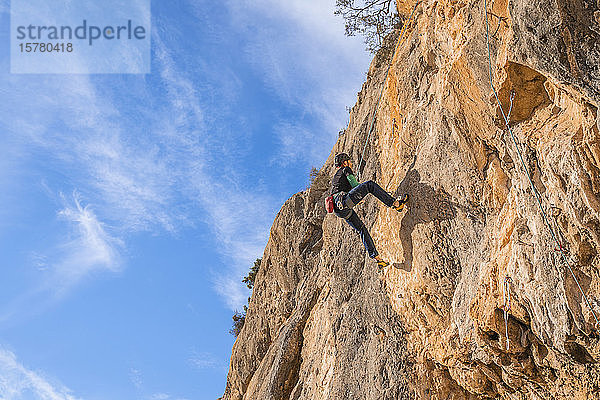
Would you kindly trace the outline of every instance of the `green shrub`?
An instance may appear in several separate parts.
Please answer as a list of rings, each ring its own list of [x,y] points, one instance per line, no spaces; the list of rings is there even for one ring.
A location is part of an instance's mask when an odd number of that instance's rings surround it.
[[[232,322],[232,327],[229,331],[229,333],[237,338],[237,337],[241,331],[244,325],[247,311],[247,306],[243,306],[243,312],[236,311],[232,317],[233,323]]]
[[[249,289],[253,289],[256,276],[259,270],[262,260],[262,258],[259,258],[255,260],[254,264],[251,268],[248,275],[241,281],[246,284]]]
[[[236,310],[232,318],[232,327],[229,331],[229,333],[237,338],[242,329],[244,325],[248,306],[244,304],[242,313]],[[254,286],[255,280],[261,264],[262,258],[256,259],[247,276],[246,275],[242,281],[248,288],[252,290]],[[250,301],[250,298],[248,298],[248,305]]]

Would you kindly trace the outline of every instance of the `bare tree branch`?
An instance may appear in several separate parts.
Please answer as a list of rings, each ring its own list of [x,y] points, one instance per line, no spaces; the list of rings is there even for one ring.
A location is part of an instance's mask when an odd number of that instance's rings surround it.
[[[353,36],[358,33],[364,35],[367,50],[373,53],[377,52],[389,44],[385,39],[396,29],[398,29],[403,21],[397,13],[395,0],[336,0],[336,7],[335,14],[343,17],[345,21],[345,33],[349,36]]]

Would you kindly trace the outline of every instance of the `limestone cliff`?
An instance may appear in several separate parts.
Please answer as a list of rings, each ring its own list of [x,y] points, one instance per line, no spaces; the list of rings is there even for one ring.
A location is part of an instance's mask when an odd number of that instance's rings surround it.
[[[510,93],[515,93],[510,122],[528,170],[522,166],[490,88],[486,42],[484,0],[426,0],[417,5],[414,19],[393,58],[375,57],[348,124],[311,187],[286,201],[274,222],[257,279],[244,326],[234,346],[224,399],[550,399],[600,399],[600,341],[594,317],[550,236],[552,228],[593,310],[600,317],[600,4],[598,0],[488,0],[493,81],[505,112],[510,108]],[[355,209],[368,225],[382,256],[396,264],[381,273],[365,253],[358,237],[343,220],[325,213],[323,201],[329,189],[334,153],[345,151],[357,161],[365,143],[371,114],[383,86],[383,99],[377,113],[376,128],[368,144],[360,180],[374,179],[394,194],[408,192],[412,196],[406,211],[398,213],[369,197]],[[551,229],[544,222],[528,174],[540,196]],[[399,12],[407,16],[416,1],[398,1]],[[506,325],[503,312],[508,294],[511,304]]]

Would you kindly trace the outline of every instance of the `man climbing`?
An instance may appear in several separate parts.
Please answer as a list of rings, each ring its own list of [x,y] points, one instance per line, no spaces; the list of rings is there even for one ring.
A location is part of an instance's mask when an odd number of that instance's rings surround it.
[[[352,162],[350,157],[345,153],[340,153],[335,156],[335,164],[338,169],[332,180],[331,194],[333,195],[334,203],[334,213],[339,217],[344,218],[353,229],[357,231],[370,257],[376,260],[377,264],[381,270],[390,264],[382,259],[376,249],[373,241],[366,227],[352,208],[357,204],[369,193],[374,195],[387,206],[401,212],[408,200],[408,194],[403,195],[399,199],[395,199],[372,180],[359,184],[352,170]]]

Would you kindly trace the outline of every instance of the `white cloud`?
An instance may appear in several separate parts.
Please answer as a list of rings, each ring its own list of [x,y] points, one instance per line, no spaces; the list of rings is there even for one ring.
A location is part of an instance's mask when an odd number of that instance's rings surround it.
[[[143,387],[143,383],[142,374],[140,370],[133,368],[131,368],[129,372],[129,379],[136,389],[140,389]]]
[[[100,94],[88,76],[82,75],[69,76],[69,80],[54,76],[44,80],[24,80],[15,75],[9,75],[5,83],[7,92],[15,93],[10,106],[0,112],[8,128],[6,133],[9,138],[8,149],[18,160],[12,168],[23,174],[32,158],[36,157],[43,167],[68,171],[69,179],[85,193],[93,192],[98,194],[97,203],[104,210],[110,210],[106,215],[114,221],[119,221],[123,231],[149,230],[158,227],[172,230],[180,216],[177,208],[172,209],[167,206],[171,201],[169,164],[155,156],[158,150],[155,145],[142,142],[136,143],[123,138],[118,120],[122,118],[111,100]],[[36,111],[26,115],[20,111],[25,105]],[[10,182],[0,180],[3,187],[16,184],[14,179]],[[57,99],[33,93],[55,93]],[[64,124],[67,128],[49,129],[49,127]]]
[[[158,394],[153,394],[150,398],[153,400],[166,400],[171,399],[171,396],[167,394],[163,393],[156,393]]]
[[[241,309],[241,306],[247,302],[248,290],[241,284],[241,279],[248,270],[253,261],[262,254],[268,237],[268,231],[272,221],[272,210],[278,206],[267,198],[254,193],[249,190],[235,187],[229,188],[225,185],[215,182],[211,187],[202,192],[200,199],[210,218],[210,223],[214,230],[217,240],[222,246],[219,251],[229,263],[230,267],[227,271],[213,270],[213,280],[216,290],[225,300],[228,307],[232,310]]]
[[[100,221],[93,210],[89,205],[83,206],[78,194],[74,193],[73,197],[70,201],[63,197],[64,208],[58,212],[58,218],[67,223],[66,230],[70,233],[51,239],[59,242],[50,245],[41,252],[37,251],[29,254],[29,261],[39,272],[38,276],[41,280],[3,306],[0,315],[0,322],[5,323],[10,320],[21,319],[37,314],[54,305],[68,294],[70,290],[85,279],[99,272],[119,272],[122,266],[122,258],[119,250],[124,246],[122,241],[108,233],[105,224]]]
[[[362,82],[362,71],[366,70],[370,56],[356,57],[365,48],[360,39],[344,37],[343,20],[333,15],[333,5],[319,1],[294,0],[285,4],[274,0],[262,0],[250,2],[227,2],[232,18],[232,28],[246,35],[248,46],[245,55],[262,74],[265,84],[273,89],[288,103],[297,105],[320,121],[325,131],[316,132],[296,121],[276,121],[275,132],[281,144],[272,161],[280,165],[285,165],[292,160],[315,165],[328,154],[338,132],[347,118],[346,105],[355,102],[356,90]],[[177,170],[186,172],[177,177],[180,187],[185,187],[188,196],[193,197],[206,212],[206,220],[220,245],[218,250],[230,266],[227,270],[214,271],[214,287],[233,311],[244,305],[249,292],[239,283],[249,266],[263,251],[275,211],[281,205],[271,196],[243,183],[248,178],[240,175],[227,161],[241,150],[235,147],[238,137],[231,138],[231,132],[209,133],[206,114],[202,106],[204,98],[214,95],[207,87],[200,91],[198,85],[189,78],[190,69],[183,70],[174,62],[172,53],[178,50],[166,46],[157,34],[153,39],[157,56],[155,70],[163,77],[172,113],[166,119],[173,128],[164,130],[164,134],[184,152],[177,154]],[[219,83],[218,97],[232,99],[241,86],[235,74],[219,66],[221,78],[211,78]],[[214,66],[202,65],[202,71],[215,75]],[[198,19],[204,18],[204,11],[201,7],[197,9]],[[347,82],[356,82],[357,88],[348,87]],[[192,126],[203,131],[201,139]],[[234,135],[245,135],[242,131]]]
[[[155,393],[149,397],[149,400],[188,400],[183,398],[173,396],[169,394],[165,393]]]
[[[221,295],[225,300],[227,306],[233,311],[242,311],[242,305],[247,303],[247,298],[249,297],[249,293],[241,284],[241,280],[238,274],[232,274],[222,275],[214,277],[215,289],[219,295]]]
[[[173,233],[200,222],[208,223],[219,245],[217,249],[232,267],[220,274],[239,281],[248,264],[262,252],[275,206],[272,198],[242,184],[243,178],[236,171],[215,168],[218,159],[224,166],[237,150],[236,138],[226,144],[209,129],[205,122],[203,101],[210,96],[199,83],[188,77],[189,71],[182,71],[173,59],[169,48],[156,36],[156,70],[162,79],[166,95],[145,122],[151,129],[145,133],[125,135],[119,121],[123,118],[111,99],[99,91],[89,77],[77,76],[67,80],[52,77],[44,82],[26,82],[12,76],[4,84],[15,89],[14,93],[39,93],[54,92],[60,100],[58,106],[53,98],[34,96],[29,100],[26,95],[12,103],[16,109],[0,111],[10,125],[9,133],[16,143],[10,150],[24,149],[20,156],[26,164],[31,151],[43,152],[45,157],[41,162],[68,173],[69,179],[95,207],[84,207],[77,198],[59,212],[60,216],[75,228],[73,236],[61,249],[60,254],[44,254],[39,249],[35,249],[36,259],[44,259],[45,266],[53,266],[71,284],[92,272],[100,270],[118,270],[121,265],[118,248],[124,243],[119,240],[141,230],[159,233],[163,230]],[[39,111],[27,117],[16,110],[20,101],[33,101],[32,107]],[[44,128],[56,124],[56,119],[68,125],[68,132]]]
[[[312,117],[317,123],[309,124],[304,121],[282,119],[274,123],[274,132],[281,145],[269,161],[282,167],[294,162],[303,163],[309,166],[318,165],[327,157],[339,131],[347,120],[346,106],[354,103],[371,57],[365,52],[361,38],[349,38],[344,36],[343,19],[333,15],[334,8],[333,3],[316,0],[293,0],[286,2],[274,0],[258,0],[242,2],[231,0],[226,3],[230,11],[232,30],[244,38],[246,44],[245,53],[239,56],[246,58],[261,76],[265,85],[273,90],[285,103]],[[248,191],[238,190],[234,199],[244,199],[238,205],[228,199],[229,207],[222,210],[215,206],[219,201],[217,196],[205,195],[205,202],[212,205],[212,214],[220,240],[225,243],[236,263],[233,273],[221,274],[215,277],[216,290],[226,299],[227,304],[232,310],[239,309],[245,304],[248,292],[240,283],[240,278],[261,252],[268,234],[268,228],[272,222],[272,214],[262,215],[256,211],[269,210],[268,199],[254,197]],[[238,235],[247,235],[245,226],[257,226],[253,234],[260,235],[260,240],[254,240],[251,234],[247,240]],[[267,202],[266,207],[254,207],[261,200]],[[198,18],[202,18],[202,8],[197,9]],[[349,82],[356,82],[354,88]]]
[[[294,162],[301,162],[305,164],[309,164],[316,167],[320,167],[320,165],[316,165],[316,160],[322,159],[322,149],[331,147],[330,138],[326,135],[317,135],[305,127],[292,123],[282,122],[274,128],[280,143],[279,149],[271,161],[280,166],[286,166]]]
[[[73,197],[73,204],[67,204],[64,209],[59,212],[59,216],[65,219],[73,229],[73,238],[61,246],[61,255],[59,259],[53,266],[55,277],[55,284],[60,283],[62,288],[67,288],[94,271],[105,270],[115,272],[120,269],[121,263],[117,247],[122,245],[121,241],[111,236],[106,232],[104,224],[100,222],[90,206],[83,207],[76,192]]]
[[[198,353],[194,352],[194,354],[190,357],[188,361],[195,367],[199,369],[211,369],[219,367],[219,363],[211,354],[205,353]]]
[[[0,348],[0,398],[3,400],[23,400],[27,399],[46,400],[76,400],[77,398],[73,396],[71,390],[58,383],[52,383],[39,372],[35,372],[27,368],[20,363],[13,352]]]
[[[243,31],[249,39],[245,54],[262,74],[264,82],[285,100],[318,117],[326,132],[313,132],[313,137],[329,136],[327,147],[321,150],[328,154],[336,134],[341,129],[340,122],[346,119],[345,107],[354,103],[370,61],[371,57],[365,50],[361,37],[344,37],[344,23],[342,18],[334,15],[334,2],[324,2],[320,0],[294,0],[283,2],[276,0],[258,0],[245,2],[233,1],[227,2],[233,17],[232,28]]]
[[[82,161],[89,170],[91,178],[89,184],[99,192],[104,208],[111,210],[105,214],[118,223],[121,231],[130,232],[164,229],[171,232],[175,231],[180,224],[185,223],[186,218],[174,204],[176,182],[170,161],[159,155],[158,145],[128,145],[117,137],[113,138],[113,143],[108,143],[99,136],[96,140],[85,143],[82,153],[87,155]]]
[[[171,43],[167,46],[159,35],[166,30],[158,24],[153,31],[155,53],[154,70],[162,79],[161,84],[151,88],[144,80],[122,79],[131,84],[129,104],[116,103],[119,82],[112,79],[82,75],[46,77],[42,80],[8,74],[2,82],[0,90],[12,95],[0,112],[0,119],[7,128],[7,151],[18,155],[8,168],[23,170],[40,153],[41,169],[51,168],[68,176],[67,185],[51,191],[69,191],[76,187],[94,208],[83,206],[78,198],[63,207],[60,214],[75,230],[58,254],[46,254],[35,248],[36,262],[43,260],[41,267],[56,271],[73,284],[94,271],[118,271],[123,264],[118,250],[125,244],[119,240],[141,231],[176,233],[183,228],[206,222],[217,243],[217,250],[227,262],[226,271],[214,270],[214,286],[233,310],[246,302],[247,293],[240,280],[256,257],[262,253],[273,217],[281,201],[253,184],[247,186],[248,177],[228,166],[236,154],[242,153],[249,134],[242,129],[231,132],[228,127],[213,129],[214,114],[224,110],[216,110],[210,99],[218,98],[225,104],[235,99],[243,84],[228,67],[211,65],[201,56],[185,55],[198,62],[179,65],[173,57],[184,50]],[[316,133],[298,121],[276,121],[276,131],[282,146],[274,161],[280,163],[291,158],[313,165],[327,155],[346,114],[345,105],[354,101],[356,90],[347,85],[348,81],[360,83],[367,59],[355,56],[362,51],[362,42],[343,37],[343,22],[332,14],[332,6],[316,0],[283,3],[272,0],[250,2],[228,2],[232,14],[232,26],[248,38],[247,56],[261,73],[265,83],[292,105],[296,105],[322,122],[323,129]],[[162,90],[165,96],[152,102],[151,112],[144,108],[128,110],[137,100],[153,95],[148,90]],[[8,189],[9,183],[0,178],[0,188]],[[23,109],[36,110],[25,115]]]
[[[161,115],[152,114],[147,116],[124,117],[112,97],[109,86],[97,85],[95,79],[88,75],[50,76],[46,79],[34,79],[17,75],[7,75],[0,90],[11,93],[11,100],[0,112],[1,121],[8,126],[5,133],[8,137],[6,152],[14,159],[10,166],[12,170],[21,171],[26,170],[31,159],[37,158],[42,167],[66,171],[70,181],[85,194],[92,193],[97,194],[94,203],[107,213],[101,217],[117,222],[123,233],[164,229],[173,232],[179,225],[187,223],[184,211],[174,205],[175,188],[177,183],[173,178],[173,157],[163,158],[161,151],[170,145],[169,138],[144,133],[124,135],[123,120],[137,129],[135,118],[144,118],[170,121],[170,110],[157,110]],[[0,177],[1,186],[15,185],[16,177],[11,182]],[[132,90],[132,96],[143,95]],[[23,113],[24,109],[34,110],[30,113]]]
[[[261,254],[265,244],[275,205],[271,197],[243,184],[244,180],[234,168],[228,167],[227,159],[235,154],[236,148],[221,149],[216,152],[221,160],[214,163],[219,165],[219,170],[203,161],[211,158],[211,143],[207,141],[198,144],[197,132],[183,129],[169,134],[183,152],[184,157],[179,159],[179,169],[181,186],[206,212],[205,221],[211,228],[219,245],[218,250],[230,266],[227,270],[215,272],[214,279],[216,291],[225,298],[226,302],[231,309],[239,308],[246,301],[247,293],[239,281],[252,261]],[[185,128],[185,124],[202,125],[203,114],[200,108],[201,100],[191,80],[174,63],[169,52],[160,39],[156,37],[155,42],[157,50],[157,68],[167,86],[168,98],[175,111],[171,117]],[[203,134],[209,138],[214,135]],[[212,139],[218,141],[222,138]]]

